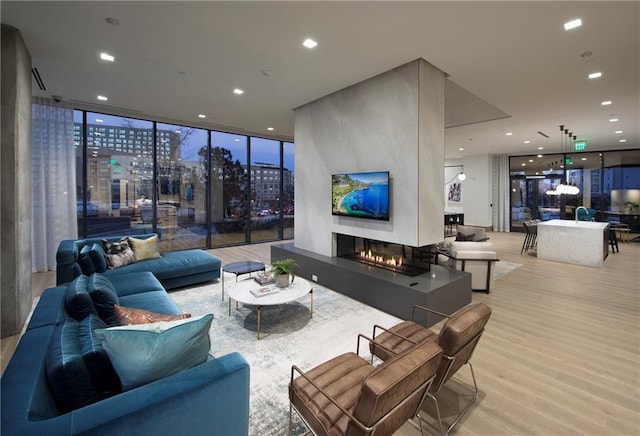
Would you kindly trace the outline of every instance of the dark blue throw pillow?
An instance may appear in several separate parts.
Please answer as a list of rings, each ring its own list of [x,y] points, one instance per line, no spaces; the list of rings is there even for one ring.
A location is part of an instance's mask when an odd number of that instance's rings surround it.
[[[109,326],[117,326],[114,305],[119,303],[119,299],[115,290],[110,280],[100,273],[95,273],[88,278],[87,290],[96,308],[98,316]]]
[[[93,263],[96,272],[101,273],[107,270],[108,266],[106,261],[105,254],[104,250],[101,244],[95,243],[91,247],[89,254]]]
[[[68,317],[64,323],[56,326],[49,347],[46,360],[46,374],[49,385],[60,411],[65,413],[93,403],[99,400],[92,381],[81,354],[79,339],[79,323]]]
[[[90,245],[85,245],[81,250],[79,256],[78,262],[81,268],[83,274],[88,276],[96,272],[90,253],[91,249]]]
[[[95,336],[94,331],[97,329],[103,329],[109,327],[96,315],[90,315],[80,322],[79,335],[81,353],[98,395],[101,400],[122,392],[120,380],[114,369],[108,356],[102,345],[100,339]]]
[[[80,275],[67,285],[67,288],[65,292],[65,307],[68,314],[73,318],[78,321],[83,319],[90,314],[97,314],[97,312],[92,299],[87,291],[88,277],[84,275]]]

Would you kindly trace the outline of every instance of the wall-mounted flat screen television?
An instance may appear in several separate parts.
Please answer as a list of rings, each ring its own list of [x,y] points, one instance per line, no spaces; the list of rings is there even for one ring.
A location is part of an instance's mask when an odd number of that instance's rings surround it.
[[[336,174],[332,175],[332,215],[355,217],[389,221],[389,171],[380,171],[378,172],[367,172]]]

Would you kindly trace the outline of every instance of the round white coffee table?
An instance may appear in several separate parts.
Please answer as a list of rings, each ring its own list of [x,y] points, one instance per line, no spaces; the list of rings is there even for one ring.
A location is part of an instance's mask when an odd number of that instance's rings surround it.
[[[257,339],[260,340],[261,306],[267,306],[284,304],[298,299],[308,294],[310,295],[310,307],[311,317],[313,317],[313,290],[312,283],[300,277],[295,277],[294,281],[286,288],[277,288],[274,284],[266,285],[261,285],[252,278],[248,278],[237,282],[230,285],[227,292],[229,303],[229,317],[231,314],[231,304],[232,300],[236,300],[236,310],[239,303],[257,306]],[[257,297],[250,292],[265,288],[278,291],[268,295],[262,295]]]

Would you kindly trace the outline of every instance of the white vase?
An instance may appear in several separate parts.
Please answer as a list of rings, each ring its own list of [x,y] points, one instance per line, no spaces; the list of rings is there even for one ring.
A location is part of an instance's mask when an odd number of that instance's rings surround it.
[[[290,282],[290,274],[280,274],[276,279],[275,283],[276,287],[281,288],[285,288],[289,286]]]

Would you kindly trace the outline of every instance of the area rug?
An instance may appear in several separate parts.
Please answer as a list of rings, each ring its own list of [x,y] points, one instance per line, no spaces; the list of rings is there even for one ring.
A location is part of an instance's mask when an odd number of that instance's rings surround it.
[[[221,302],[220,282],[203,286],[187,288],[171,292],[171,296],[183,311],[196,315],[214,313],[214,319],[210,330],[211,352],[215,358],[234,351],[240,352],[250,364],[250,436],[287,435],[289,413],[288,390],[292,363],[306,371],[344,352],[356,352],[357,334],[362,333],[371,336],[373,324],[389,327],[398,323],[399,319],[320,286],[313,287],[313,318],[310,309],[310,298],[306,296],[294,302],[282,305],[261,308],[261,340],[256,339],[257,313],[254,306],[239,306],[237,310],[234,302],[229,316],[228,298]],[[307,432],[298,419],[294,419],[293,435],[301,435]],[[236,279],[233,275],[225,275],[225,283],[231,283]],[[368,352],[366,345],[360,355],[366,358]]]
[[[495,262],[494,280],[497,280],[503,277],[509,273],[523,265],[511,262],[504,261],[500,260],[502,261]]]

